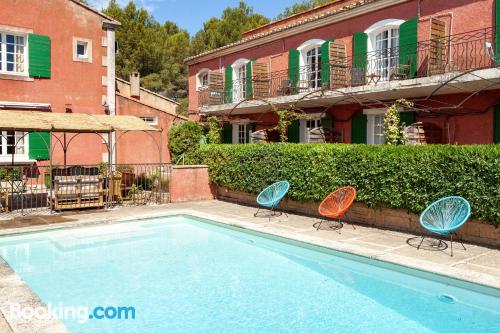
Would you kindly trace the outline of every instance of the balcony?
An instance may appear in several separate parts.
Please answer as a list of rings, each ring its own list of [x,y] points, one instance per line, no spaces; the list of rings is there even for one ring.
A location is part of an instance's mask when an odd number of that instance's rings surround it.
[[[246,109],[246,113],[262,108],[270,102],[280,104],[295,102],[302,98],[307,100],[310,107],[314,107],[314,100],[329,100],[339,104],[352,102],[352,96],[368,96],[374,99],[386,100],[424,96],[448,79],[457,75],[475,70],[490,69],[498,66],[492,46],[494,42],[494,28],[488,28],[419,42],[417,45],[406,45],[348,57],[338,52],[333,58],[330,52],[330,63],[313,66],[304,66],[297,69],[277,71],[269,73],[262,72],[242,80],[235,80],[227,90],[219,77],[219,84],[211,85],[197,92],[201,112],[223,112],[233,108]],[[468,77],[464,75],[461,80],[465,90],[472,89],[472,85],[468,88],[467,82],[476,80],[477,76]],[[440,94],[460,92],[457,85],[452,89],[441,89]],[[493,72],[483,78],[496,81],[499,77],[498,72]],[[474,89],[482,89],[476,82]]]

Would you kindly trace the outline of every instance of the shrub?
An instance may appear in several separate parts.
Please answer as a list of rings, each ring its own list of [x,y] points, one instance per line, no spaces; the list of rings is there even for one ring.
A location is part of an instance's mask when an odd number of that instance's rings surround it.
[[[177,164],[199,164],[198,150],[200,146],[200,142],[203,137],[203,127],[198,122],[192,121],[185,121],[175,125],[170,129],[168,146],[171,154],[172,154],[172,163]]]
[[[201,148],[200,153],[204,163],[209,165],[211,180],[216,184],[233,189],[256,194],[267,185],[278,180],[288,180],[291,185],[288,198],[300,201],[320,201],[333,190],[341,186],[352,185],[358,190],[357,201],[365,203],[372,207],[403,208],[418,214],[428,205],[440,197],[452,195],[464,196],[471,204],[475,218],[487,220],[494,225],[500,225],[500,145],[462,146],[435,145],[429,146],[411,146],[324,144],[270,144],[256,145],[207,145]]]
[[[214,144],[221,144],[222,142],[222,131],[221,122],[217,117],[213,116],[207,118],[207,120],[209,129],[208,134],[208,142]]]

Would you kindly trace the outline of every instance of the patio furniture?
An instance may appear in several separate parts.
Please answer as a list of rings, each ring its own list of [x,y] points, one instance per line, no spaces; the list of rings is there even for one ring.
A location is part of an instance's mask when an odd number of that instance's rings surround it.
[[[290,185],[288,181],[279,181],[269,186],[262,191],[258,196],[256,200],[259,205],[264,207],[270,210],[270,216],[275,216],[275,209],[279,204],[282,199],[287,193],[289,189]],[[256,217],[260,211],[261,207],[259,207],[258,211],[253,215]],[[281,215],[281,213],[278,214]]]
[[[8,211],[8,192],[5,190],[0,188],[0,212],[3,212]]]
[[[375,85],[380,81],[382,76],[379,74],[376,73],[372,73],[366,76],[367,80],[367,84],[374,83]]]
[[[316,222],[318,231],[321,225],[326,218],[331,219],[337,219],[340,224],[336,227],[329,227],[335,229],[339,229],[343,227],[342,218],[345,217],[349,219],[346,214],[350,208],[356,197],[356,188],[349,186],[345,186],[347,187],[342,187],[336,190],[327,196],[320,204],[318,208],[319,214],[323,217],[319,223]],[[354,225],[351,224],[355,230]]]
[[[289,80],[285,80],[281,81],[281,84],[278,90],[278,95],[281,96],[285,96],[290,95],[291,91],[291,81]]]
[[[363,68],[352,68],[351,83],[352,86],[356,86],[365,85],[366,83],[366,78],[365,69]]]
[[[50,199],[55,210],[74,209],[96,207],[104,207],[103,190],[103,180],[101,176],[97,175],[79,175],[77,176],[54,176],[54,185],[52,197]]]
[[[108,194],[110,197],[111,201],[115,202],[120,203],[123,201],[121,185],[122,185],[122,173],[118,171],[116,171],[112,173],[112,176],[108,179],[109,185]]]
[[[461,227],[467,220],[470,216],[471,212],[471,208],[469,202],[464,198],[457,196],[451,196],[442,198],[433,203],[424,210],[420,217],[420,223],[425,229],[434,234],[442,236],[450,235],[451,255],[453,257],[453,235],[457,229]],[[417,248],[419,250],[426,236],[427,235],[423,235],[420,243]],[[461,240],[459,240],[465,251],[466,249]],[[439,240],[440,245],[443,240]]]
[[[409,76],[411,68],[411,61],[409,61],[408,64],[400,64],[390,69],[390,74],[389,79],[392,80],[405,80],[409,78]]]

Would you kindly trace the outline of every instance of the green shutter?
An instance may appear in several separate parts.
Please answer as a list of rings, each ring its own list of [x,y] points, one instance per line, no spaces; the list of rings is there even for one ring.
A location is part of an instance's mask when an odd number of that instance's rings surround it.
[[[293,94],[297,93],[297,89],[298,83],[300,79],[300,51],[293,49],[292,48],[289,52],[289,77],[291,89],[291,93]]]
[[[353,67],[357,69],[362,69],[366,74],[367,62],[367,57],[368,35],[363,32],[356,32],[353,36]]]
[[[231,144],[232,142],[232,124],[228,123],[224,123],[223,126],[223,132],[222,139],[223,139],[222,143],[225,144]]]
[[[288,142],[295,143],[299,143],[300,141],[300,124],[299,120],[294,120],[290,125],[288,128]]]
[[[400,124],[405,123],[406,126],[409,126],[415,123],[415,112],[401,112],[400,115]]]
[[[495,54],[496,62],[500,62],[500,0],[496,0],[495,3],[495,50]]]
[[[410,64],[409,78],[414,78],[417,70],[417,64],[418,60],[417,56],[418,50],[418,16],[407,21],[400,25],[399,32],[399,65],[405,65]]]
[[[246,143],[251,143],[250,137],[251,133],[255,131],[255,123],[248,123],[246,127]]]
[[[224,99],[225,103],[232,103],[233,101],[233,70],[231,66],[227,66],[225,69],[225,92]]]
[[[499,144],[500,142],[500,106],[495,106],[494,110],[494,114],[493,133],[493,142]]]
[[[33,34],[29,34],[28,37],[29,61],[29,76],[33,77],[46,78],[51,78],[51,42],[49,37],[40,35]]]
[[[321,118],[321,126],[326,129],[333,129],[333,119],[331,115],[327,113],[325,116],[326,117]]]
[[[42,160],[48,160],[50,157],[51,138],[49,132],[31,132],[28,134],[29,144],[29,156],[31,159]]]
[[[358,114],[360,115],[354,115],[351,120],[352,129],[351,138],[351,142],[353,143],[360,144],[367,143],[367,116],[363,114]]]
[[[335,39],[329,39],[321,45],[321,80],[322,86],[329,86],[330,84],[330,57],[329,59],[330,53],[330,43],[335,41],[333,40]]]
[[[252,62],[256,61],[254,60],[250,60],[246,65],[246,97],[247,99],[251,99],[253,96],[253,90],[252,71]]]

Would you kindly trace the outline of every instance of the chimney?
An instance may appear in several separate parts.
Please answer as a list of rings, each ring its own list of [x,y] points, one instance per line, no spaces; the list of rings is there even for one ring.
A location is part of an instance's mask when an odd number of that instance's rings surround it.
[[[131,97],[138,98],[140,97],[140,76],[139,72],[132,72],[130,76],[130,93]]]

